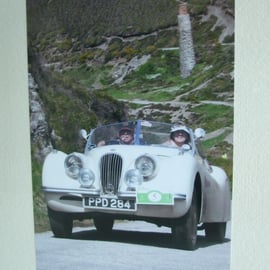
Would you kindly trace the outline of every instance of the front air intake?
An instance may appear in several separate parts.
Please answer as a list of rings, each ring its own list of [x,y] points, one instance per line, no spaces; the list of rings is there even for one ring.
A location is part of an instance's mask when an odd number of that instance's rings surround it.
[[[100,169],[101,183],[104,195],[105,194],[109,194],[113,195],[117,193],[121,176],[123,162],[121,156],[114,154],[110,153],[105,155],[101,158]]]

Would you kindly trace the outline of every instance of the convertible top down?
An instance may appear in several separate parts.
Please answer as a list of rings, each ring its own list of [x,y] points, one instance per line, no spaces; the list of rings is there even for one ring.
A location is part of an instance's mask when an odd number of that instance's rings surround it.
[[[51,228],[56,237],[68,237],[72,234],[73,220],[93,219],[96,228],[99,232],[108,233],[112,230],[114,220],[141,220],[153,223],[159,226],[166,226],[172,228],[173,243],[175,247],[191,250],[196,248],[198,228],[205,230],[206,237],[212,241],[220,242],[224,240],[226,228],[226,224],[230,219],[231,197],[228,177],[223,169],[209,164],[204,153],[200,142],[205,134],[204,130],[200,129],[193,130],[187,127],[145,120],[137,120],[118,123],[97,127],[88,134],[84,129],[80,132],[86,140],[85,153],[76,152],[69,154],[54,150],[46,157],[43,167],[42,180]],[[182,129],[187,135],[188,139],[181,147],[167,143],[172,132]],[[131,134],[132,139],[129,144],[121,142],[121,136]]]

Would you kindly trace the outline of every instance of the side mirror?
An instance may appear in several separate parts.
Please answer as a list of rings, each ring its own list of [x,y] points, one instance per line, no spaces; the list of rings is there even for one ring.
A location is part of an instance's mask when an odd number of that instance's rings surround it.
[[[194,134],[196,139],[200,139],[204,138],[206,134],[205,130],[201,128],[197,128],[196,130],[195,128]]]
[[[186,152],[190,150],[191,150],[191,146],[188,144],[183,144],[179,149],[179,154],[182,155]]]
[[[182,148],[184,151],[188,151],[191,150],[191,146],[188,144],[184,144],[183,143]]]
[[[85,129],[81,129],[80,132],[81,137],[86,140],[87,140],[88,136],[87,131]]]

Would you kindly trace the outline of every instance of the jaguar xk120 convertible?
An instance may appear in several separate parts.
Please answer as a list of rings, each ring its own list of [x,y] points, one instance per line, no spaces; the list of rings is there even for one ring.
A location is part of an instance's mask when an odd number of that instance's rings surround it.
[[[228,177],[223,169],[209,164],[202,148],[201,140],[205,135],[204,130],[200,128],[193,130],[185,126],[142,120],[117,123],[97,127],[88,134],[85,130],[81,130],[82,137],[86,140],[85,153],[76,152],[69,154],[54,150],[47,156],[44,162],[42,176],[42,186],[45,196],[52,232],[57,237],[71,237],[74,220],[93,219],[97,231],[105,234],[111,232],[115,220],[140,220],[152,223],[157,225],[170,227],[172,232],[173,245],[178,248],[192,250],[196,248],[198,228],[204,230],[206,237],[212,241],[222,242],[225,236],[226,224],[230,220],[231,196]]]

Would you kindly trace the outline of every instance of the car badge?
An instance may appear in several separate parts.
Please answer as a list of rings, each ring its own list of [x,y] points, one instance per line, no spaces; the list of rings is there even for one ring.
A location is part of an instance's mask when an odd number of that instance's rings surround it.
[[[114,186],[112,184],[108,184],[105,189],[106,193],[109,194],[113,194],[114,192]]]

